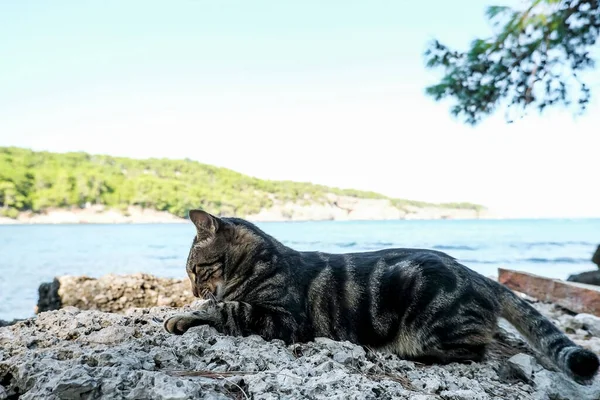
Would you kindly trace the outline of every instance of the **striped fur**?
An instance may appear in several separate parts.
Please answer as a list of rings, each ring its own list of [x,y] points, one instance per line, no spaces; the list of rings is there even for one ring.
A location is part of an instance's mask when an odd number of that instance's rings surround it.
[[[209,324],[225,334],[242,336],[257,334],[267,339],[281,339],[287,343],[309,341],[317,337],[327,337],[391,351],[404,358],[429,363],[481,361],[497,327],[497,318],[503,317],[513,324],[537,349],[551,358],[559,368],[579,383],[588,383],[598,370],[598,356],[574,344],[547,319],[505,287],[467,268],[445,253],[431,250],[400,248],[358,253],[336,254],[296,251],[284,245],[249,222],[236,218],[218,218],[200,210],[191,210],[190,217],[197,230],[187,261],[187,272],[192,284],[194,295],[211,300],[199,311],[174,315],[165,321],[165,329],[174,334],[182,334],[193,326]]]

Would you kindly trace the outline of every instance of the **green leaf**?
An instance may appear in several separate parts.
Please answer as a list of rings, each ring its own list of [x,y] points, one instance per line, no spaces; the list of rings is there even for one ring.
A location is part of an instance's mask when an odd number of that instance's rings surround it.
[[[472,41],[469,49],[463,53],[455,51],[435,40],[426,53],[426,66],[431,69],[438,68],[444,71],[439,84],[428,87],[425,93],[437,101],[448,98],[454,102],[450,109],[451,114],[470,124],[476,124],[502,105],[509,108],[514,107],[525,110],[532,108],[543,110],[551,106],[565,106],[576,105],[575,112],[582,112],[590,101],[591,93],[578,73],[595,67],[591,49],[596,45],[600,28],[600,2],[588,0],[565,2],[550,0],[533,0],[525,10],[517,10],[504,6],[492,6],[487,8],[486,15],[491,20],[503,16],[503,24],[498,33],[488,39],[478,38]]]

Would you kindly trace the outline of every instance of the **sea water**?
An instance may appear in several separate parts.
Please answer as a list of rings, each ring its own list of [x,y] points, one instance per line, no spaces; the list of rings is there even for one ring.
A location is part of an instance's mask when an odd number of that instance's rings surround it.
[[[257,225],[287,245],[298,250],[314,250],[337,253],[367,251],[395,247],[409,247],[435,249],[448,253],[469,267],[487,276],[497,275],[497,269],[501,267],[524,271],[555,278],[565,279],[571,274],[597,268],[590,259],[600,241],[600,219],[545,219],[541,220],[457,220],[281,222],[259,223]],[[98,277],[108,273],[125,274],[142,272],[164,277],[185,277],[185,262],[195,230],[191,224],[66,225],[0,225],[0,319],[8,320],[33,316],[37,299],[39,285],[61,275],[83,275]]]

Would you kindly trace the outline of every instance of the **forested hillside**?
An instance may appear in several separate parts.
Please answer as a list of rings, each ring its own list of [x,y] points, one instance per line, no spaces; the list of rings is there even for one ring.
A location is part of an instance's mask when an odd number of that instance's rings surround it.
[[[23,211],[41,212],[50,208],[84,207],[88,204],[100,204],[125,210],[128,206],[138,206],[167,212],[183,217],[190,208],[200,207],[217,214],[231,216],[243,216],[271,206],[275,200],[314,203],[324,201],[328,193],[361,198],[387,198],[377,193],[333,188],[320,185],[287,181],[272,181],[253,178],[231,170],[212,166],[189,160],[151,159],[142,160],[81,153],[64,153],[36,152],[26,149],[10,147],[0,147],[0,214],[14,218]],[[419,207],[432,204],[422,202],[398,199],[390,199],[394,205],[400,208],[410,205]],[[482,206],[466,203],[436,205],[449,208],[479,210]]]

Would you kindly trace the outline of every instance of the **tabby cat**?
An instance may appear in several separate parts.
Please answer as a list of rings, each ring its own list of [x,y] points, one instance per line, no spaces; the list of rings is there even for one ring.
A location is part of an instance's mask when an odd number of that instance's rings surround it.
[[[429,363],[481,361],[496,329],[498,316],[506,318],[538,349],[552,359],[558,367],[577,382],[587,384],[594,378],[599,366],[599,359],[594,353],[576,345],[547,319],[504,286],[467,268],[445,253],[431,250],[397,248],[362,253],[330,254],[319,252],[300,252],[287,247],[251,223],[240,218],[219,218],[201,210],[191,210],[189,216],[197,230],[187,261],[187,273],[191,281],[194,296],[210,299],[200,310],[175,315],[165,320],[164,327],[169,333],[182,334],[192,327],[207,324],[225,334],[242,336],[257,334],[266,339],[281,339],[287,343],[310,341],[316,337],[327,337],[391,351],[404,358]]]

